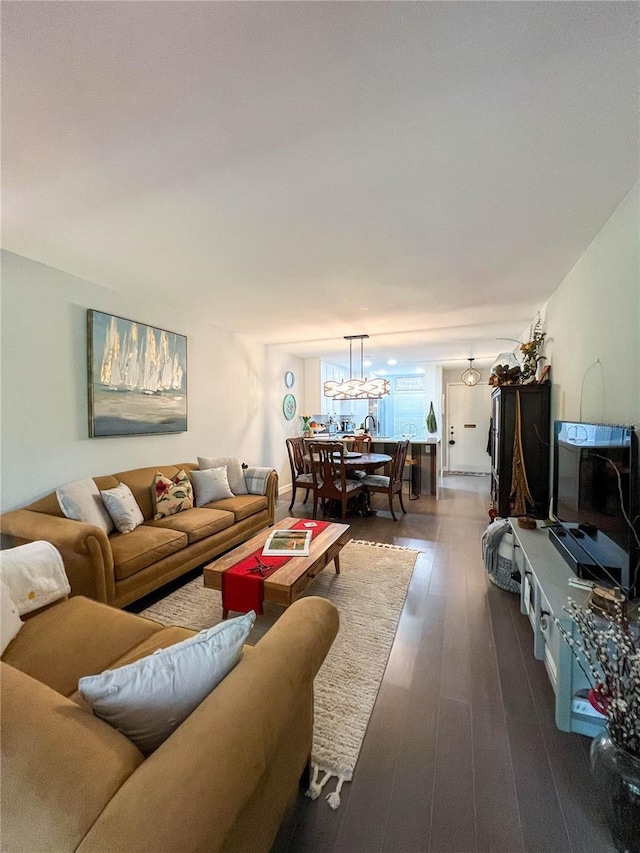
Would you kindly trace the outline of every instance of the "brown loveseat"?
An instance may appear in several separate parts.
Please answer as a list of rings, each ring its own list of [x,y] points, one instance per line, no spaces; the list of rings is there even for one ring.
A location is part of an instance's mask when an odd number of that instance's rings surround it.
[[[130,488],[146,521],[129,534],[112,533],[109,537],[98,527],[66,518],[61,511],[55,492],[24,508],[5,513],[0,519],[2,533],[10,537],[10,544],[15,546],[46,539],[61,552],[73,595],[82,595],[119,607],[124,606],[242,542],[274,522],[278,477],[274,470],[266,479],[266,493],[241,495],[190,509],[157,521],[153,520],[151,485],[157,470],[171,479],[181,468],[189,473],[199,467],[192,462],[177,465],[146,467],[94,478],[99,490],[108,490],[123,482]]]
[[[188,851],[258,853],[269,850],[311,752],[314,678],[337,633],[338,610],[325,599],[310,596],[293,604],[254,647],[245,647],[243,659],[157,750],[145,759],[131,741],[76,702],[78,678],[129,663],[195,633],[180,627],[168,627],[78,596],[56,604],[28,619],[7,647],[0,665],[2,697],[2,763],[1,816],[3,853],[50,851],[57,853],[182,853]]]

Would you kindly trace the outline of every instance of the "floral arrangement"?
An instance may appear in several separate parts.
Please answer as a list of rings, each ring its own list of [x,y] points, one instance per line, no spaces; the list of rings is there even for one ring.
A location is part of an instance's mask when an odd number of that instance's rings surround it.
[[[539,317],[531,330],[530,341],[520,344],[520,350],[523,356],[522,378],[525,383],[528,378],[535,377],[537,368],[537,364],[541,357],[541,351],[544,345],[544,341],[546,333],[542,330],[542,324]]]
[[[635,757],[640,759],[640,627],[637,621],[629,622],[622,603],[614,601],[608,616],[602,617],[595,613],[590,606],[581,607],[570,598],[565,609],[573,620],[580,638],[574,638],[555,620],[561,632],[592,685],[590,699],[595,708],[606,716],[609,734],[613,742]]]
[[[546,334],[543,329],[541,320],[539,316],[531,330],[530,339],[523,343],[517,339],[509,338],[503,338],[499,340],[508,340],[520,344],[519,348],[522,355],[522,366],[512,366],[507,364],[495,366],[489,381],[490,385],[532,384],[535,380],[538,362],[544,358],[541,353],[544,346],[544,341]]]

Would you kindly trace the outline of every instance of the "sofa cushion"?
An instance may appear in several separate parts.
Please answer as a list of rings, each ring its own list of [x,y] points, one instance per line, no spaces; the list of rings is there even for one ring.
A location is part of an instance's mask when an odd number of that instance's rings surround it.
[[[203,470],[195,470],[191,472],[191,478],[194,486],[196,506],[200,507],[214,501],[226,498],[232,498],[233,494],[230,488],[227,475],[227,469],[224,467],[219,467]]]
[[[220,510],[224,510],[233,513],[236,521],[240,521],[253,515],[268,507],[268,500],[266,496],[256,495],[242,495],[209,503],[206,507]]]
[[[129,487],[122,482],[115,488],[101,492],[101,498],[117,530],[124,535],[131,532],[138,526],[144,522],[144,517]]]
[[[161,624],[117,609],[81,596],[76,596],[58,603],[25,621],[19,633],[10,643],[2,657],[3,661],[33,677],[65,696],[69,696],[77,689],[78,679],[82,676],[101,672],[136,646],[164,628]]]
[[[119,481],[129,486],[143,515],[145,520],[152,520],[155,513],[155,508],[152,498],[151,488],[157,472],[170,479],[177,475],[180,469],[175,466],[161,466],[139,468],[117,473],[113,476]]]
[[[112,725],[132,740],[145,755],[151,753],[179,726],[240,660],[244,643],[255,621],[255,612],[251,611],[243,616],[220,623],[168,648],[160,650],[131,664],[81,679],[78,688],[84,699],[90,703],[95,714]]]
[[[241,461],[236,457],[198,457],[198,465],[201,470],[213,468],[224,467],[227,469],[227,475],[230,487],[233,495],[241,495],[248,493]]]
[[[160,471],[156,473],[152,487],[152,499],[155,505],[154,519],[159,520],[189,509],[193,507],[193,488],[190,480],[185,471],[181,469],[173,478],[166,478]]]
[[[114,534],[109,539],[111,546],[114,562],[114,571],[116,580],[121,580],[182,549],[189,543],[185,532],[144,524],[127,534]]]
[[[108,669],[113,669],[130,664],[155,652],[160,649],[164,649],[174,644],[194,636],[198,631],[178,626],[169,626],[161,629],[133,647],[121,657],[110,664]],[[91,705],[84,699],[78,689],[67,697],[90,713],[92,713]]]
[[[199,541],[233,525],[235,521],[233,513],[225,511],[197,507],[157,521],[147,522],[147,526],[166,528],[187,534],[189,544]]]
[[[100,492],[94,480],[90,478],[85,478],[61,486],[55,491],[60,507],[67,518],[93,524],[102,529],[107,535],[114,530],[113,522],[101,498]]]
[[[86,834],[96,822],[106,805],[143,761],[141,753],[128,739],[60,694],[2,662],[2,849],[9,851],[70,851],[79,849]]]

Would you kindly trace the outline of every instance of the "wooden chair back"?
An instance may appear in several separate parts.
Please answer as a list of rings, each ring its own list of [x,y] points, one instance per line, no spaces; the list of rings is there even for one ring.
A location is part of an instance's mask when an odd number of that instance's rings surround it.
[[[292,482],[301,474],[305,472],[306,468],[304,457],[304,439],[301,437],[297,438],[294,437],[286,439],[286,443],[291,471]]]
[[[372,440],[370,435],[363,435],[361,436],[355,436],[349,448],[351,450],[355,452],[362,452],[369,453],[371,448],[371,442]]]
[[[340,483],[344,490],[346,479],[346,470],[344,464],[344,445],[340,442],[316,442],[310,441],[307,445],[310,461],[311,471],[313,475],[313,488],[317,491],[319,496],[329,499],[341,499],[341,492],[335,483]]]
[[[395,485],[399,483],[401,488],[403,474],[410,441],[407,439],[397,443],[396,448],[393,454],[393,458],[391,464],[391,483]]]
[[[313,480],[314,512],[312,517],[316,517],[318,500],[321,499],[324,505],[327,500],[339,502],[341,507],[341,518],[345,518],[348,500],[363,491],[363,487],[359,484],[347,479],[344,461],[344,445],[340,442],[312,442],[307,443]]]
[[[389,509],[394,521],[397,520],[393,507],[393,496],[398,493],[401,508],[403,513],[406,513],[403,502],[402,495],[402,478],[409,445],[409,439],[398,442],[392,456],[392,460],[388,465],[389,472],[387,473],[388,481],[387,483],[383,477],[383,482],[379,482],[380,478],[374,475],[365,477],[362,481],[366,488],[371,492],[387,494],[389,503]]]

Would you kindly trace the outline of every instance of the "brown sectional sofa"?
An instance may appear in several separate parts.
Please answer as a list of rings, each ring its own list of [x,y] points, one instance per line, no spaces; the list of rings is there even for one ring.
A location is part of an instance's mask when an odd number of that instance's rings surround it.
[[[146,467],[93,478],[100,490],[112,489],[122,482],[129,486],[146,521],[129,534],[112,533],[108,536],[98,527],[66,518],[61,511],[55,492],[23,508],[6,513],[0,519],[2,533],[10,538],[10,545],[15,546],[38,540],[50,541],[61,553],[73,595],[82,595],[119,607],[123,607],[212,558],[242,542],[274,522],[278,477],[275,471],[268,475],[265,494],[241,495],[190,509],[154,522],[151,488],[156,471],[170,478],[182,468],[188,473],[199,467],[193,463],[182,463],[177,465]]]
[[[178,627],[165,627],[147,619],[78,596],[45,608],[28,619],[6,649],[0,665],[2,696],[2,783],[1,796],[2,850],[11,853],[45,851],[91,853],[186,853],[192,851],[235,853],[268,853],[312,750],[313,680],[337,633],[338,610],[326,600],[312,596],[294,603],[256,645],[245,649],[243,659],[157,750],[145,759],[130,740],[81,706],[76,693],[79,677],[118,667],[191,636],[194,632]]]

